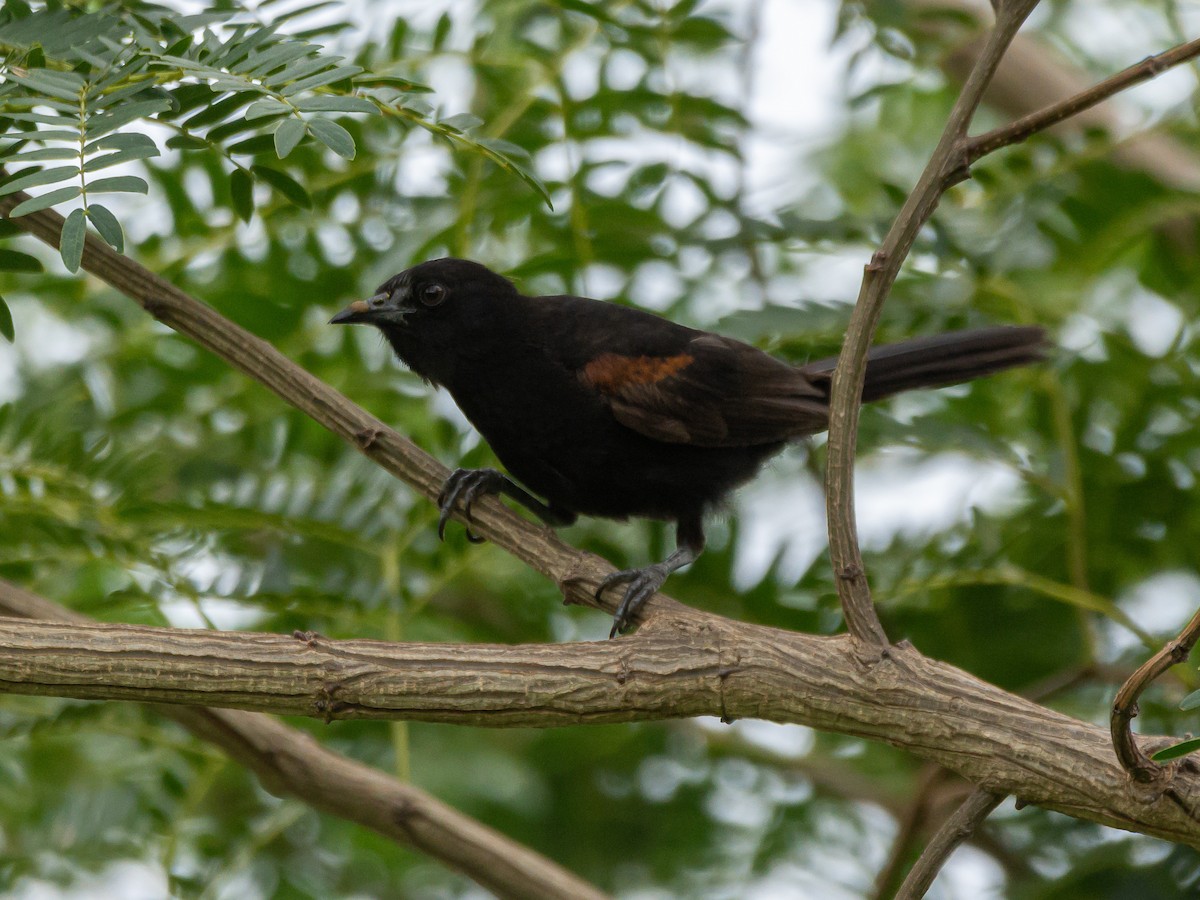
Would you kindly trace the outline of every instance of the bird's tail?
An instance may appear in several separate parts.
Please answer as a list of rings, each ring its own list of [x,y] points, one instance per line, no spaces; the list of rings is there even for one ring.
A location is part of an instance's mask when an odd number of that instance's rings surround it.
[[[878,400],[909,389],[945,386],[964,382],[1002,370],[1043,360],[1050,346],[1044,330],[1036,326],[996,326],[950,332],[874,347],[869,351],[863,395],[863,402]],[[833,373],[836,357],[803,366],[804,372],[816,375]]]

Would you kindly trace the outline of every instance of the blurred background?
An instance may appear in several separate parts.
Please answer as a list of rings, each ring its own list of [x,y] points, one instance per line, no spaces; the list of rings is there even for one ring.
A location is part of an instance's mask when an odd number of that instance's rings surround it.
[[[279,164],[312,194],[308,210],[259,185],[250,222],[237,218],[222,155],[171,151],[140,169],[151,190],[119,203],[130,255],[251,330],[450,465],[489,465],[493,458],[449,400],[397,365],[374,330],[326,328],[329,316],[397,271],[431,256],[467,256],[509,274],[527,294],[570,292],[634,305],[748,341],[796,363],[836,353],[863,268],[934,147],[988,5],[927,0],[595,3],[460,0],[322,4],[282,26],[375,71],[394,72],[433,88],[419,99],[525,163],[554,204],[511,173],[422,129],[345,116],[359,151],[350,162],[308,142]],[[945,197],[884,308],[880,341],[987,323],[1043,323],[1061,347],[1046,366],[902,398],[863,414],[857,513],[878,608],[890,637],[1077,717],[1104,724],[1116,685],[1200,607],[1197,398],[1200,176],[1195,67],[1181,66],[1063,129],[985,159]],[[555,586],[490,545],[470,546],[457,525],[438,543],[434,508],[343,443],[91,277],[68,275],[55,255],[23,238],[12,244],[45,260],[44,274],[0,274],[17,337],[0,348],[0,575],[103,620],[399,640],[529,642],[602,639],[610,624],[602,613],[562,606]],[[294,721],[339,751],[399,775],[624,898],[883,897],[966,787],[887,746],[791,726],[713,720],[538,730]],[[0,705],[0,894],[12,897],[484,897],[462,877],[362,830],[265,793],[252,776],[141,707],[7,696]],[[738,619],[828,635],[843,627],[824,547],[823,437],[784,453],[713,522],[708,552],[667,586],[682,602]],[[1200,895],[1200,859],[1193,851],[1007,802],[949,863],[931,898],[1166,897]],[[990,128],[1198,34],[1200,8],[1172,0],[1046,0],[1028,22],[975,125]],[[625,568],[662,557],[673,537],[661,524],[580,521],[563,536]],[[1141,731],[1195,732],[1197,716],[1176,709],[1198,678],[1182,666],[1142,702]],[[264,19],[306,4],[262,3]]]

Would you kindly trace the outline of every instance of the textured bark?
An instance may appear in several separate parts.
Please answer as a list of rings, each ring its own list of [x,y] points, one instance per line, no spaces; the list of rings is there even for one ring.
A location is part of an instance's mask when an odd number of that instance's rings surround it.
[[[384,837],[428,855],[477,882],[500,897],[545,900],[603,900],[607,895],[548,859],[454,809],[420,789],[325,748],[307,734],[259,713],[188,706],[162,706],[156,711],[180,724],[195,736],[222,749],[231,758],[256,774],[265,788],[278,796],[294,797],[316,809],[373,830]],[[90,621],[82,615],[0,579],[0,616],[72,623],[72,629]]]
[[[986,790],[1115,827],[1138,831],[1200,848],[1200,772],[1191,764],[1178,767],[1167,789],[1149,789],[1131,780],[1118,764],[1105,729],[1070,718],[1003,691],[949,665],[926,658],[907,644],[895,645],[867,664],[853,651],[850,636],[820,637],[737,623],[691,611],[681,616],[657,616],[635,636],[612,641],[551,645],[471,645],[332,641],[321,637],[194,631],[118,625],[89,625],[0,621],[0,691],[92,698],[225,706],[323,718],[397,718],[475,725],[540,727],[712,715],[728,720],[752,717],[882,740],[955,771]]]

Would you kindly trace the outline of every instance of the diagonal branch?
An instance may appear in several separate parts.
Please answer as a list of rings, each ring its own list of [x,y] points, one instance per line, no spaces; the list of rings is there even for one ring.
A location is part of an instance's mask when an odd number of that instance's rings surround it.
[[[307,734],[259,713],[163,704],[156,711],[182,725],[195,736],[217,746],[258,776],[266,789],[279,796],[292,796],[323,812],[359,824],[391,840],[433,857],[502,897],[603,900],[604,893],[539,854],[464,815],[412,785],[401,783],[377,770],[326,749]],[[90,619],[0,579],[0,616],[64,622],[80,628]]]
[[[919,900],[924,897],[945,862],[958,846],[968,839],[997,806],[1006,798],[978,787],[937,831],[906,878],[895,896],[895,900]]]
[[[1200,39],[1196,39],[1154,56],[1149,57],[1136,64],[1082,92],[1029,114],[1009,124],[968,139],[965,147],[968,165],[997,150],[1023,141],[1034,134],[1047,129],[1100,103],[1120,92],[1142,82],[1152,79],[1168,69],[1200,56]]]
[[[919,180],[866,269],[833,379],[830,405],[826,496],[831,562],[849,633],[863,644],[881,648],[889,643],[872,602],[857,536],[854,508],[853,466],[867,352],[888,294],[921,228],[932,215],[953,174],[962,168],[961,141],[1003,54],[1037,0],[1008,0],[998,4],[997,20],[951,112],[942,136]]]
[[[363,454],[431,500],[435,500],[449,471],[428,453],[281,354],[276,348],[222,316],[216,311],[89,233],[86,237],[82,268],[138,302],[147,312],[177,332],[184,334],[360,450]],[[594,599],[594,590],[611,568],[603,559],[567,545],[546,528],[525,519],[492,497],[482,498],[472,506],[472,529],[556,583],[568,601],[614,612],[615,601]],[[58,249],[64,218],[56,212],[44,209],[9,220],[16,226]],[[0,217],[7,218],[11,210],[30,196],[20,191],[0,197]],[[659,594],[643,613],[681,608],[677,602]]]
[[[804,635],[691,612],[678,616],[657,615],[626,640],[550,645],[481,645],[335,641],[309,634],[290,636],[93,624],[0,621],[0,691],[208,706],[218,705],[331,718],[405,719],[474,725],[543,727],[712,715],[730,719],[753,717],[884,741],[956,772],[981,787],[1070,815],[1200,847],[1200,768],[1185,762],[1174,769],[1170,792],[1135,790],[1113,755],[1108,732],[1007,693],[949,665],[925,657],[907,644],[894,645],[875,664],[864,666],[853,652],[854,637]]]

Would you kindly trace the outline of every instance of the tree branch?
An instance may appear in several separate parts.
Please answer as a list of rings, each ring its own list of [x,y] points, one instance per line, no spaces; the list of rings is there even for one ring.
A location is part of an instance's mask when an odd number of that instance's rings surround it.
[[[957,772],[979,786],[1074,816],[1200,847],[1200,768],[1187,762],[1174,769],[1171,792],[1136,790],[1113,757],[1107,731],[1062,715],[1005,692],[951,666],[924,657],[908,644],[894,645],[870,666],[853,654],[854,637],[804,635],[691,613],[678,616],[657,615],[626,640],[552,645],[477,645],[333,641],[317,636],[195,631],[119,625],[0,622],[0,691],[105,699],[229,706],[322,718],[394,718],[476,725],[541,727],[713,715],[728,720],[749,716],[885,741]]]
[[[961,143],[977,106],[1006,49],[1037,0],[1010,0],[999,5],[996,26],[989,32],[986,43],[951,112],[942,135],[926,167],[876,253],[867,266],[832,381],[826,481],[826,499],[831,561],[848,631],[863,645],[885,647],[888,641],[873,604],[858,541],[854,511],[853,465],[867,354],[884,302],[922,226],[927,222],[956,171],[962,168]]]
[[[1009,124],[968,139],[965,146],[968,165],[995,150],[1021,142],[1038,132],[1045,130],[1103,101],[1128,88],[1155,77],[1170,68],[1200,56],[1200,39],[1196,39],[1154,56],[1149,57],[1088,89],[1023,117]]]
[[[1186,660],[1200,637],[1200,612],[1198,610],[1179,635],[1135,671],[1118,690],[1111,712],[1110,727],[1114,749],[1119,760],[1135,781],[1146,784],[1158,783],[1165,789],[1174,768],[1171,764],[1161,765],[1153,761],[1138,747],[1131,728],[1131,720],[1138,715],[1138,698],[1150,684],[1171,667]]]
[[[953,851],[972,835],[978,827],[1004,799],[1004,795],[992,793],[981,788],[975,790],[946,821],[933,837],[904,881],[896,895],[896,900],[920,900],[926,893],[942,867]]]
[[[895,897],[895,892],[905,870],[911,850],[926,830],[931,813],[932,797],[943,779],[956,777],[937,766],[927,764],[919,774],[912,797],[896,817],[898,828],[886,861],[877,874],[871,895],[871,900],[884,900]]]
[[[379,771],[324,748],[309,735],[256,712],[159,705],[155,710],[180,724],[198,738],[218,746],[234,760],[254,772],[267,790],[277,795],[294,797],[318,810],[360,825],[398,843],[415,849],[460,872],[499,896],[550,900],[603,899],[606,894],[537,853],[457,811],[412,785],[401,783]],[[71,623],[71,631],[91,621],[86,617],[0,579],[0,616]],[[35,624],[3,621],[4,625]]]
[[[197,737],[221,747],[230,757],[253,771],[273,794],[295,797],[321,811],[364,826],[392,840],[434,857],[503,897],[604,898],[602,892],[538,854],[462,814],[415,787],[397,781],[372,768],[325,749],[310,736],[261,714],[231,710],[159,705],[156,711],[180,723]],[[69,620],[76,628],[89,620],[79,614],[0,580],[0,615]]]
[[[985,97],[985,103],[1017,119],[1085,91],[1092,80],[1088,73],[1064,60],[1049,42],[1036,34],[1018,35],[1008,49]],[[1123,138],[1110,149],[1114,164],[1146,173],[1169,188],[1190,191],[1200,189],[1200,160],[1194,148],[1160,130],[1146,130]],[[982,12],[973,0],[906,0],[906,5],[922,10],[952,10],[954,16],[937,15],[920,17],[916,24],[920,33],[934,41],[958,43],[942,61],[942,69],[959,81],[964,80],[980,50],[980,41],[958,35],[964,23],[974,21],[977,33],[985,30]],[[1124,118],[1115,104],[1107,103],[1088,108],[1053,127],[1062,133],[1067,125],[1074,134],[1090,129],[1119,133]],[[1176,227],[1170,229],[1179,237]]]

